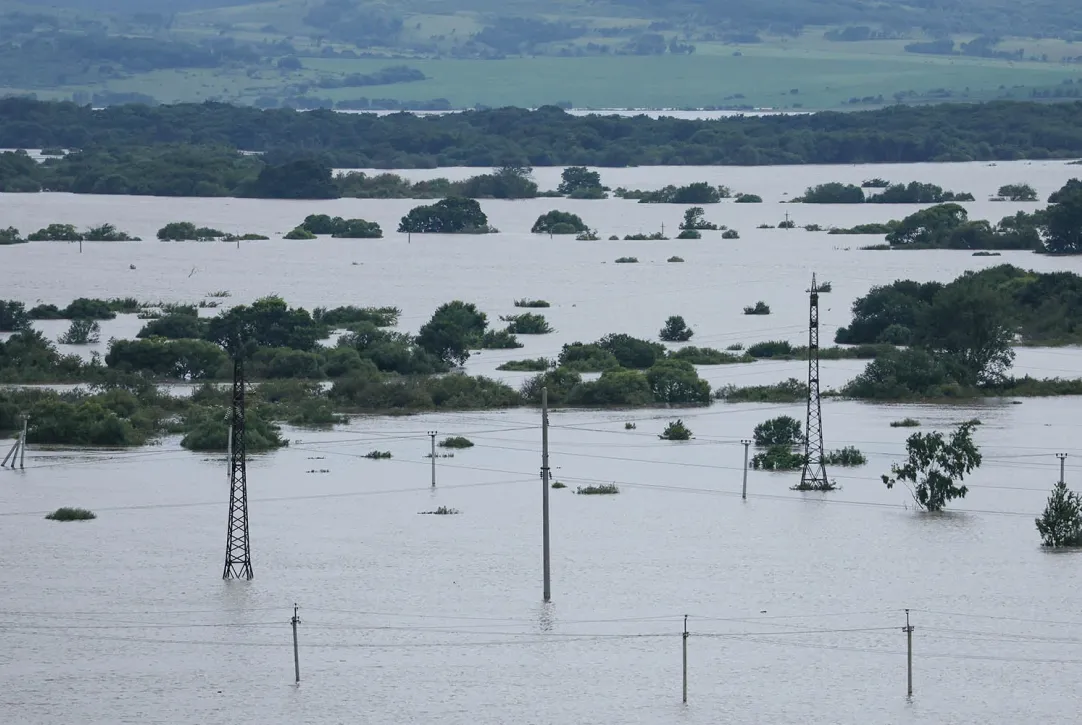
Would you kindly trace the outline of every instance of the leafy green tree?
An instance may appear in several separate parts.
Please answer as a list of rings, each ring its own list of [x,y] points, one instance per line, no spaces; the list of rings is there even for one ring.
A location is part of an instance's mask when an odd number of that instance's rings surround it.
[[[518,199],[535,198],[538,194],[538,186],[531,178],[533,168],[511,165],[498,168],[492,174],[483,174],[471,177],[455,185],[455,195],[472,198]]]
[[[1013,202],[1022,202],[1037,201],[1038,196],[1036,190],[1029,184],[1024,183],[1020,184],[1009,184],[998,187],[997,196],[1001,197]]]
[[[242,188],[240,195],[259,198],[290,199],[323,199],[338,198],[339,193],[332,177],[332,168],[312,158],[302,158],[280,164],[267,164],[260,170],[256,179]]]
[[[108,367],[127,372],[142,372],[153,376],[185,380],[204,380],[217,378],[228,367],[228,359],[225,352],[216,344],[202,340],[151,338],[140,340],[112,340],[104,361]]]
[[[160,337],[170,339],[201,339],[205,337],[207,329],[207,320],[194,315],[182,314],[168,314],[156,319],[151,320],[137,333],[136,338],[143,338]]]
[[[6,228],[0,228],[0,246],[5,245],[10,245],[24,243],[28,240],[21,238],[18,228],[8,227]]]
[[[341,217],[331,217],[325,214],[315,214],[307,216],[299,227],[303,228],[315,235],[319,235],[324,234],[329,235],[333,234],[343,225],[345,220]]]
[[[473,304],[456,300],[440,306],[433,314],[431,319],[420,328],[416,341],[419,347],[443,361],[460,365],[468,359],[471,346],[483,336],[487,327],[487,316]]]
[[[1052,196],[1057,200],[1048,206],[1041,215],[1041,225],[1044,236],[1044,251],[1059,254],[1073,254],[1082,253],[1082,184],[1071,188],[1069,184]]]
[[[1002,293],[978,281],[967,281],[963,283],[952,283],[938,293],[927,308],[921,311],[914,334],[913,344],[944,357],[960,382],[968,385],[995,384],[1001,382],[1012,365],[1015,354],[1013,349],[1014,331],[1010,323],[1010,310]]]
[[[865,202],[865,195],[861,188],[852,184],[845,184],[838,182],[830,182],[812,187],[808,187],[803,196],[797,200],[805,203],[822,204],[859,204]]]
[[[683,423],[681,419],[677,419],[676,421],[672,421],[668,424],[659,438],[663,440],[678,441],[684,441],[689,440],[692,436],[692,431]]]
[[[765,450],[755,454],[751,461],[751,467],[756,470],[779,471],[787,471],[800,470],[805,462],[805,456],[801,453],[794,451],[790,445],[770,445]]]
[[[58,342],[62,344],[77,345],[96,344],[100,338],[100,327],[99,323],[93,320],[85,319],[73,319],[68,330],[58,338]]]
[[[12,300],[0,300],[0,332],[16,332],[30,329],[31,323],[25,307],[24,303]]]
[[[680,230],[717,230],[718,226],[705,220],[705,211],[703,207],[699,206],[694,206],[685,211],[683,220],[679,226]]]
[[[362,238],[375,239],[382,238],[383,234],[379,224],[362,219],[350,219],[345,221],[345,224],[332,235],[337,238]]]
[[[63,310],[62,315],[64,319],[74,319],[107,320],[116,318],[116,313],[108,302],[104,300],[89,298],[76,298]]]
[[[105,407],[99,400],[89,399],[73,403],[57,399],[44,399],[30,408],[27,441],[31,443],[53,445],[124,446],[143,444],[145,438],[136,432],[130,421]]]
[[[1082,497],[1072,491],[1061,481],[1054,486],[1042,516],[1036,519],[1035,523],[1042,540],[1043,545],[1047,547],[1082,547]]]
[[[933,184],[913,181],[906,185],[902,184],[890,185],[880,193],[870,197],[866,200],[873,203],[918,203],[922,204],[931,203],[940,204],[945,202],[974,201],[972,194],[966,192],[956,193],[949,191],[945,191],[940,187]]]
[[[694,331],[688,327],[682,316],[670,316],[659,333],[659,337],[662,341],[671,342],[685,342],[691,339],[694,335]]]
[[[578,166],[565,168],[561,175],[561,182],[557,189],[558,193],[568,196],[582,196],[592,194],[604,194],[599,172],[589,170],[585,167]]]
[[[839,328],[834,341],[839,344],[869,344],[883,342],[904,345],[910,344],[913,330],[921,313],[930,305],[932,300],[945,285],[938,282],[920,283],[909,280],[900,280],[888,285],[872,287],[868,293],[854,302],[852,306],[853,320],[848,327]],[[888,339],[887,330],[894,328]]]
[[[646,378],[655,401],[670,404],[697,403],[710,403],[710,383],[701,379],[692,364],[681,360],[666,359],[658,361],[646,371]]]
[[[531,229],[531,233],[566,234],[576,234],[589,231],[588,227],[579,216],[572,213],[553,210],[538,217]]]
[[[237,354],[250,355],[254,350],[248,346],[271,347],[284,347],[305,351],[312,351],[320,340],[327,336],[327,328],[315,322],[307,310],[300,308],[290,308],[281,297],[269,296],[257,300],[249,306],[241,305],[232,308],[209,320],[206,339],[223,346],[232,358]]]
[[[907,348],[887,352],[868,363],[864,370],[846,385],[842,392],[849,397],[863,399],[896,400],[910,398],[942,398],[953,397],[962,393],[962,388],[955,376],[942,359],[926,350],[917,348]]]
[[[553,329],[544,316],[540,314],[530,313],[524,313],[517,315],[501,316],[500,320],[508,323],[507,332],[511,334],[547,334],[553,332]]]
[[[425,233],[486,233],[490,231],[487,217],[476,200],[459,197],[449,197],[434,204],[416,207],[403,217],[398,228],[398,232]]]
[[[887,236],[886,240],[889,244],[900,246],[909,245],[936,246],[938,242],[968,222],[968,214],[964,208],[955,203],[945,203],[919,211],[902,220]]]
[[[603,350],[610,352],[622,367],[632,369],[645,369],[650,367],[657,361],[664,358],[666,354],[665,348],[661,344],[639,339],[625,334],[609,334],[597,341],[596,345]]]
[[[73,242],[82,240],[83,236],[76,229],[74,225],[68,224],[58,224],[54,223],[27,236],[28,241],[66,241]]]
[[[753,434],[755,445],[759,447],[782,446],[792,446],[803,442],[802,425],[799,421],[789,416],[779,416],[760,423],[755,428]]]
[[[582,383],[581,375],[565,367],[558,367],[528,379],[522,384],[521,393],[524,400],[530,403],[539,404],[541,400],[541,390],[547,387],[549,402],[553,404],[563,404],[574,398],[576,394],[576,390]]]
[[[952,500],[965,497],[969,489],[964,484],[958,485],[969,474],[981,465],[982,457],[972,438],[973,422],[961,424],[946,440],[942,432],[916,433],[907,439],[907,460],[903,465],[893,464],[890,476],[883,475],[882,479],[888,489],[899,481],[912,483],[915,487],[913,491],[914,499],[920,507],[930,511],[940,511]]]
[[[654,400],[648,379],[642,372],[635,370],[610,370],[602,373],[596,381],[582,383],[574,389],[574,394],[568,402],[574,405],[593,406],[629,406],[650,405]]]
[[[157,231],[157,238],[162,241],[210,241],[223,237],[225,232],[204,227],[198,227],[192,222],[173,222],[165,225]]]
[[[595,343],[586,344],[579,341],[563,345],[558,358],[558,363],[561,368],[568,368],[580,372],[600,372],[620,367],[620,363],[612,352]]]

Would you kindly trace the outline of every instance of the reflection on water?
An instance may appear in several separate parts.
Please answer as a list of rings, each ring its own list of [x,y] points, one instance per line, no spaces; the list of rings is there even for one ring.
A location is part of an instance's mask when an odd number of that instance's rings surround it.
[[[1058,474],[1057,452],[1069,452],[1067,481],[1075,482],[1077,399],[1057,398],[934,406],[824,402],[827,447],[858,446],[869,458],[868,466],[830,471],[842,489],[827,495],[791,492],[792,476],[751,471],[746,502],[740,500],[744,438],[759,421],[781,413],[802,417],[803,405],[722,405],[690,410],[555,411],[551,427],[552,464],[569,488],[551,491],[553,604],[541,604],[538,414],[531,410],[356,419],[331,431],[287,431],[294,445],[250,460],[249,479],[254,582],[220,581],[228,492],[220,460],[182,451],[175,437],[138,451],[29,450],[25,473],[0,472],[0,529],[5,589],[0,667],[6,722],[53,724],[78,722],[485,723],[671,722],[675,708],[686,722],[992,723],[1076,721],[1076,603],[1082,592],[1077,556],[1042,552],[1033,522]],[[696,331],[693,344],[714,346],[805,337],[809,274],[834,283],[823,301],[824,338],[849,321],[850,303],[870,287],[902,277],[948,280],[965,270],[1006,261],[1039,269],[1079,269],[1079,260],[1010,253],[992,261],[959,252],[859,252],[870,239],[753,228],[791,214],[798,222],[843,225],[899,217],[912,208],[779,206],[811,183],[873,177],[929,181],[985,199],[1002,183],[1030,182],[1045,196],[1069,177],[1072,167],[1052,163],[899,167],[603,170],[607,184],[649,187],[706,179],[765,196],[767,204],[711,206],[707,218],[742,230],[738,241],[584,242],[533,237],[526,231],[537,215],[554,207],[578,212],[605,235],[676,225],[683,208],[548,199],[482,203],[502,234],[482,238],[428,237],[241,244],[164,244],[26,245],[0,249],[7,275],[2,297],[59,303],[84,295],[191,301],[225,288],[238,303],[273,291],[300,305],[393,304],[403,308],[403,329],[414,330],[445,300],[475,300],[493,319],[522,297],[548,298],[555,334],[524,338],[524,350],[483,352],[468,367],[515,382],[525,376],[494,372],[502,360],[556,355],[563,343],[618,331],[653,337],[669,314],[682,314]],[[27,231],[52,223],[111,223],[148,239],[164,222],[185,219],[233,231],[284,232],[310,212],[364,216],[392,229],[411,201],[290,202],[0,195],[6,222]],[[977,416],[985,463],[971,481],[970,494],[945,516],[920,514],[900,486],[888,491],[878,479],[902,454],[909,431],[888,423],[917,417],[926,432]],[[806,374],[801,362],[765,362],[702,369],[713,386],[758,384]],[[1078,351],[1022,349],[1015,368],[1024,375],[1078,377]],[[428,430],[470,437],[476,447],[438,461],[438,486],[431,488]],[[915,628],[915,699],[905,702],[904,614],[909,607]],[[93,522],[56,524],[41,518],[58,506],[84,506],[99,513]],[[823,385],[837,388],[864,366],[858,360],[823,363]],[[683,614],[689,616],[689,707],[679,708]],[[292,688],[292,603],[300,604],[301,686]],[[693,428],[694,440],[670,444],[656,435],[677,416]],[[103,338],[134,335],[143,322],[125,315],[103,324]],[[970,203],[973,217],[997,219],[1027,204]],[[617,496],[576,496],[577,485],[615,481]],[[770,317],[745,317],[740,308],[761,298],[773,307]],[[418,516],[441,505],[460,509],[460,516]],[[383,462],[359,457],[375,446],[394,454]],[[614,266],[612,259],[631,252],[643,263]],[[555,170],[537,170],[543,187],[554,186]],[[312,455],[331,473],[309,476]]]

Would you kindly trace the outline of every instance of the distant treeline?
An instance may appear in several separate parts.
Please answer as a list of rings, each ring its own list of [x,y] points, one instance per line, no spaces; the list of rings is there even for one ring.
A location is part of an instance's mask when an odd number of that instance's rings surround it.
[[[898,106],[874,111],[732,118],[716,120],[572,115],[550,105],[533,111],[513,108],[473,111],[435,116],[346,114],[324,111],[265,110],[214,103],[156,106],[127,105],[98,110],[72,103],[9,98],[0,100],[0,148],[62,148],[131,147],[170,144],[213,145],[294,158],[301,156],[336,167],[429,168],[446,166],[561,165],[631,166],[636,165],[746,165],[888,163],[1058,158],[1082,156],[1082,103],[1049,104],[1005,102],[908,107]]]

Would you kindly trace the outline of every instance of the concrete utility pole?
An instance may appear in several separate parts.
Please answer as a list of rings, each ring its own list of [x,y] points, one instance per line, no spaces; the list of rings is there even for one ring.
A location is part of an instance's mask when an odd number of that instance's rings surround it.
[[[28,423],[28,416],[24,414],[23,416],[23,424],[22,431],[19,443],[19,468],[24,470],[24,462]]]
[[[688,700],[688,640],[689,634],[687,626],[688,615],[684,614],[684,627],[682,637],[682,701],[685,705]]]
[[[436,443],[435,439],[438,431],[429,431],[428,434],[431,440],[431,487],[436,488]]]
[[[749,448],[751,441],[746,439],[740,440],[744,447],[743,483],[742,488],[742,499],[746,500],[748,469],[748,462]]]
[[[910,624],[909,615],[909,609],[906,609],[906,625],[903,630],[907,635],[907,697],[912,698],[913,692],[912,645],[912,635],[915,628]]]
[[[550,560],[549,502],[549,480],[550,476],[548,438],[548,400],[547,387],[543,387],[542,392],[542,462],[541,475],[543,490],[542,502],[543,514],[543,600],[548,603],[551,599]]]
[[[1060,464],[1060,474],[1059,483],[1065,483],[1065,460],[1067,457],[1067,453],[1057,453],[1056,455],[1059,460]]]
[[[293,640],[293,644],[295,671],[295,682],[299,684],[300,679],[299,664],[298,635],[297,630],[297,626],[300,622],[298,615],[298,607],[295,603],[293,616],[291,620]]]

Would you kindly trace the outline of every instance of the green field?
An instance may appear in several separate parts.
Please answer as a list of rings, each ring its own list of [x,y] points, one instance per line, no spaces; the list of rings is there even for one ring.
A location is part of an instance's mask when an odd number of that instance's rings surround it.
[[[548,57],[483,60],[420,59],[400,62],[423,71],[429,79],[414,83],[334,89],[313,88],[308,95],[339,101],[361,97],[406,100],[448,99],[455,107],[516,105],[531,106],[566,101],[583,108],[643,107],[654,108],[748,105],[756,107],[820,109],[850,107],[849,99],[881,96],[890,103],[895,92],[915,91],[920,99],[933,89],[947,89],[958,100],[983,100],[1002,97],[1027,98],[1029,88],[1058,86],[1063,80],[1082,78],[1081,68],[1048,63],[1014,63],[992,60],[911,55],[865,55],[833,53],[818,49],[774,47],[745,47],[738,58],[730,48],[705,48],[692,56]],[[317,72],[328,74],[369,73],[389,65],[388,60],[303,58],[304,70],[285,74],[270,69],[250,75],[243,70],[173,70],[153,72],[103,84],[108,90],[145,92],[167,102],[213,99],[247,102],[289,84],[313,78]],[[69,86],[38,94],[42,97],[67,97],[81,86]]]

